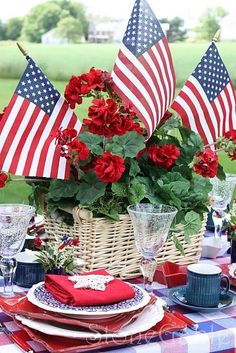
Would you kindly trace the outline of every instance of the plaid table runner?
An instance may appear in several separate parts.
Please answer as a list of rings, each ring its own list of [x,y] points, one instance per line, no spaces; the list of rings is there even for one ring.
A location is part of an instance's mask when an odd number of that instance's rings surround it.
[[[176,309],[199,324],[199,330],[195,331],[188,329],[183,333],[178,332],[163,334],[161,337],[155,338],[147,342],[138,342],[134,345],[130,346],[109,348],[108,349],[93,351],[95,353],[101,353],[105,352],[110,353],[210,353],[236,353],[236,306],[231,308],[226,309],[215,312],[200,313],[192,312],[185,308],[175,305],[172,301],[167,298],[168,289],[163,285],[155,283],[155,294],[165,299],[171,308]],[[7,353],[23,353],[15,344],[13,344],[5,333],[0,333],[0,352]],[[4,322],[10,331],[16,331],[20,329],[9,316],[0,311],[0,320]],[[228,257],[223,257],[212,260],[201,260],[201,262],[216,264],[222,264],[230,262]],[[42,345],[33,341],[28,342],[37,353],[48,353]],[[16,291],[22,292],[23,288],[15,287]],[[136,282],[140,282],[139,278]]]

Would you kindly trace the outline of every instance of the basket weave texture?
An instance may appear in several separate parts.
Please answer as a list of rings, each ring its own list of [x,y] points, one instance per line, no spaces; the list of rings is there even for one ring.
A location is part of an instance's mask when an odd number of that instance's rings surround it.
[[[123,279],[128,279],[137,277],[141,275],[139,264],[140,256],[136,250],[133,227],[129,215],[120,215],[120,221],[112,221],[105,218],[93,218],[88,221],[79,217],[79,208],[73,209],[74,226],[70,226],[54,219],[45,214],[45,224],[48,237],[52,238],[56,235],[60,235],[67,234],[71,236],[80,238],[80,243],[78,253],[78,257],[82,258],[85,262],[85,266],[83,270],[88,271],[103,268],[107,269],[110,273]],[[198,262],[201,252],[201,244],[205,228],[205,219],[199,233],[193,236],[191,244],[187,244],[184,239],[184,235],[180,235],[179,239],[185,251],[185,256],[182,256],[175,246],[172,240],[168,239],[163,248],[157,257],[157,263],[161,263],[168,260],[180,264],[186,264]]]

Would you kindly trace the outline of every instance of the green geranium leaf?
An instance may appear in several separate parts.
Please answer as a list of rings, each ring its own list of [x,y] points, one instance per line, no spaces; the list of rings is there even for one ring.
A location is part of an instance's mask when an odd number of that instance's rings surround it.
[[[97,155],[102,155],[103,153],[103,149],[101,146],[101,145],[103,142],[104,137],[99,135],[96,135],[88,132],[84,132],[79,135],[79,140],[85,143],[91,151],[93,153]]]
[[[138,203],[144,198],[146,194],[146,190],[144,185],[140,184],[133,184],[128,190],[128,199],[130,204],[134,204]]]
[[[185,255],[184,250],[184,249],[177,236],[173,235],[172,235],[171,239],[172,239],[177,249],[180,251],[181,255],[185,256],[183,255]]]
[[[78,190],[78,184],[73,180],[67,180],[53,179],[51,182],[47,196],[47,198],[56,201],[60,200],[62,198],[66,198],[75,196]]]
[[[178,181],[170,183],[171,190],[177,197],[181,198],[187,195],[189,191],[190,185],[191,184],[187,181]]]
[[[222,166],[219,164],[218,163],[217,176],[220,180],[224,180],[226,177],[225,173]]]
[[[145,140],[144,136],[140,135],[133,131],[131,131],[122,136],[114,136],[113,138],[113,142],[108,142],[106,149],[110,151],[112,153],[116,155],[118,155],[124,158],[134,158],[140,150],[144,148],[145,146],[144,142]]]
[[[184,233],[186,242],[189,243],[190,241],[190,236],[196,234],[200,231],[202,224],[201,219],[199,214],[193,211],[189,211],[185,216],[185,218]]]
[[[195,151],[199,150],[203,150],[202,149],[204,145],[202,140],[200,136],[200,135],[193,133],[192,133],[189,138],[187,142],[189,146],[194,146],[195,150]]]
[[[160,128],[160,129],[158,130],[163,131],[168,133],[171,129],[172,130],[176,128],[179,128],[181,125],[181,123],[180,119],[176,116],[171,116]]]
[[[121,197],[127,197],[127,185],[126,183],[118,182],[117,183],[113,183],[112,186],[112,191],[114,194],[115,195]]]
[[[135,177],[140,171],[140,168],[138,164],[137,160],[133,159],[130,159],[130,167],[129,174],[131,177]]]
[[[104,195],[106,188],[106,184],[105,184],[98,179],[97,178],[95,174],[90,171],[86,176],[85,181],[80,184],[79,183],[78,191],[76,195],[76,199],[78,200],[81,205],[90,205],[100,197]]]

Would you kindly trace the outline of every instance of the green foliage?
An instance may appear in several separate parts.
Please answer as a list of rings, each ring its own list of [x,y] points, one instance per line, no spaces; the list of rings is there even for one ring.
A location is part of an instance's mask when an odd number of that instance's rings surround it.
[[[31,42],[40,42],[42,34],[46,33],[48,31],[57,27],[57,33],[64,37],[68,35],[68,39],[72,42],[77,42],[77,37],[83,34],[87,36],[88,27],[88,23],[85,15],[85,11],[83,5],[78,3],[65,0],[49,1],[35,6],[31,10],[27,16],[26,16],[22,30],[22,37]],[[77,28],[77,34],[76,31],[76,26]]]
[[[20,37],[23,26],[24,20],[22,17],[14,17],[16,18],[11,18],[7,21],[6,28],[6,39],[11,40],[16,40]]]
[[[169,28],[167,32],[167,37],[169,42],[183,41],[186,39],[186,35],[187,31],[184,28],[184,21],[182,18],[178,17],[174,17],[174,18],[169,21],[168,20],[169,26]]]
[[[46,2],[38,5],[32,8],[30,12],[26,17],[22,30],[22,37],[31,42],[41,42],[41,36],[48,31],[56,27],[59,20],[60,20],[60,16],[61,10],[59,6],[55,3],[50,2]]]
[[[6,26],[0,19],[0,41],[5,40],[6,38]]]
[[[78,43],[81,41],[81,37],[83,34],[83,28],[81,22],[77,19],[71,16],[66,16],[68,17],[63,18],[59,21],[55,30],[55,34],[60,37],[67,38],[70,43]]]
[[[201,39],[208,40],[212,40],[216,32],[220,27],[220,23],[223,18],[227,15],[227,11],[223,8],[221,7],[218,7],[214,8],[207,8],[203,15],[201,16],[199,20],[199,25],[193,30],[197,33],[199,38]]]

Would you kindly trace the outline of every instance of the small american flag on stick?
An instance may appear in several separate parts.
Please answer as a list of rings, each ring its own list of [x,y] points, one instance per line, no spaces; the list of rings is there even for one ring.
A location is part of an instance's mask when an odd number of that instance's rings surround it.
[[[172,107],[181,117],[184,125],[188,127],[195,132],[199,133],[203,140],[207,144],[211,144],[219,137],[224,135],[224,133],[232,129],[236,129],[236,99],[233,85],[226,68],[221,58],[214,42],[213,41],[194,71],[185,84],[173,103]]]
[[[60,151],[57,147],[55,141],[56,134],[59,129],[72,128],[80,130],[80,123],[73,111],[65,100],[51,83],[40,69],[31,58],[27,57],[28,63],[25,71],[0,122],[0,170],[4,170],[16,175],[68,179],[70,172],[70,162],[60,155]]]
[[[171,103],[173,99],[175,91],[175,75],[171,55],[166,37],[159,22],[146,0],[136,0],[134,6],[112,73],[112,77],[114,82],[113,88],[126,103],[131,103],[138,116],[143,122],[150,137]]]

